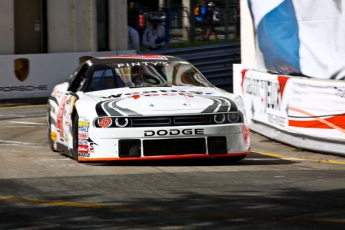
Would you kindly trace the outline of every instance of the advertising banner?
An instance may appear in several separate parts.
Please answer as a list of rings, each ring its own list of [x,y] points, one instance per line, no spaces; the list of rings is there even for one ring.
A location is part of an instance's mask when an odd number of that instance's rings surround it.
[[[251,70],[243,69],[242,65],[235,65],[234,80],[235,87],[234,92],[241,95],[245,104],[247,115],[249,119],[250,125],[256,124],[260,124],[266,127],[261,133],[267,136],[267,129],[278,130],[288,135],[286,140],[290,140],[292,145],[297,143],[297,137],[302,143],[305,138],[310,138],[324,144],[322,146],[327,146],[329,142],[340,143],[344,146],[345,140],[345,82],[332,80],[309,79],[302,77],[293,77],[284,75],[272,74]],[[345,152],[345,148],[341,149],[333,149],[337,152]],[[322,151],[322,148],[317,150]]]
[[[62,83],[78,66],[82,62],[93,57],[120,55],[135,54],[134,50],[129,50],[127,51],[91,52],[59,53],[43,54],[8,55],[0,55],[0,62],[3,66],[0,70],[0,100],[8,99],[29,98],[48,97],[52,91],[53,87],[57,84]]]
[[[345,80],[345,0],[272,0],[268,1],[256,0],[248,0],[248,5],[252,18],[255,33],[256,65],[255,70],[288,75],[305,76],[315,78]]]

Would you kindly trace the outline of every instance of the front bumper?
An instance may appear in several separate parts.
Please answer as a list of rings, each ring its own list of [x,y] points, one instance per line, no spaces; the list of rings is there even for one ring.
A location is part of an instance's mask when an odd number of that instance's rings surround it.
[[[90,128],[87,141],[88,147],[87,152],[84,144],[83,152],[79,154],[79,162],[88,161],[145,160],[175,159],[194,158],[210,158],[232,156],[236,156],[250,153],[249,129],[243,124],[227,124],[225,125],[191,126],[168,127],[128,128],[115,128],[111,129],[95,128]]]

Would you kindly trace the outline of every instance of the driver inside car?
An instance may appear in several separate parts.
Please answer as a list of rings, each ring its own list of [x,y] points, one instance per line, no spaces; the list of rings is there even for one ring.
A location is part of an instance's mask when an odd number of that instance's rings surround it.
[[[145,83],[145,81],[142,75],[140,74],[132,74],[131,80],[133,84],[134,83],[135,86],[139,86]]]

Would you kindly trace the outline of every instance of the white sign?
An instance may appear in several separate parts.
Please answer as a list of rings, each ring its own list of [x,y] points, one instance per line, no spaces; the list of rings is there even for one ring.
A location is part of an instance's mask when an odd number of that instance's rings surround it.
[[[345,81],[310,79],[303,77],[295,77],[265,73],[252,70],[246,70],[240,65],[235,65],[234,70],[234,92],[241,95],[244,101],[248,118],[250,123],[250,128],[254,124],[259,124],[266,127],[258,132],[267,136],[267,129],[276,130],[270,135],[279,135],[276,131],[287,134],[289,141],[282,140],[282,137],[274,138],[270,137],[290,144],[295,145],[299,136],[299,141],[306,137],[317,141],[327,148],[328,142],[336,142],[344,144],[345,138]],[[345,153],[345,147],[341,148],[336,149],[332,151]],[[320,151],[327,151],[321,147]]]
[[[132,49],[127,51],[93,52],[60,53],[40,54],[18,55],[0,55],[0,61],[1,65],[0,72],[0,100],[8,99],[29,98],[48,97],[55,85],[64,81],[79,65],[79,58],[87,56],[95,57],[121,55],[136,54]]]

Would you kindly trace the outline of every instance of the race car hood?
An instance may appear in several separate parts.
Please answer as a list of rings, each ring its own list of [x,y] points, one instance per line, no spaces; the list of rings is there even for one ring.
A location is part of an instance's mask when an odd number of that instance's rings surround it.
[[[231,107],[236,107],[232,100],[225,96],[227,93],[224,91],[216,88],[196,87],[167,87],[162,88],[155,88],[154,90],[150,88],[143,88],[107,90],[89,93],[85,93],[95,101],[95,108],[98,116],[134,116],[166,114],[207,113],[218,112],[216,111],[227,112],[231,110]]]

